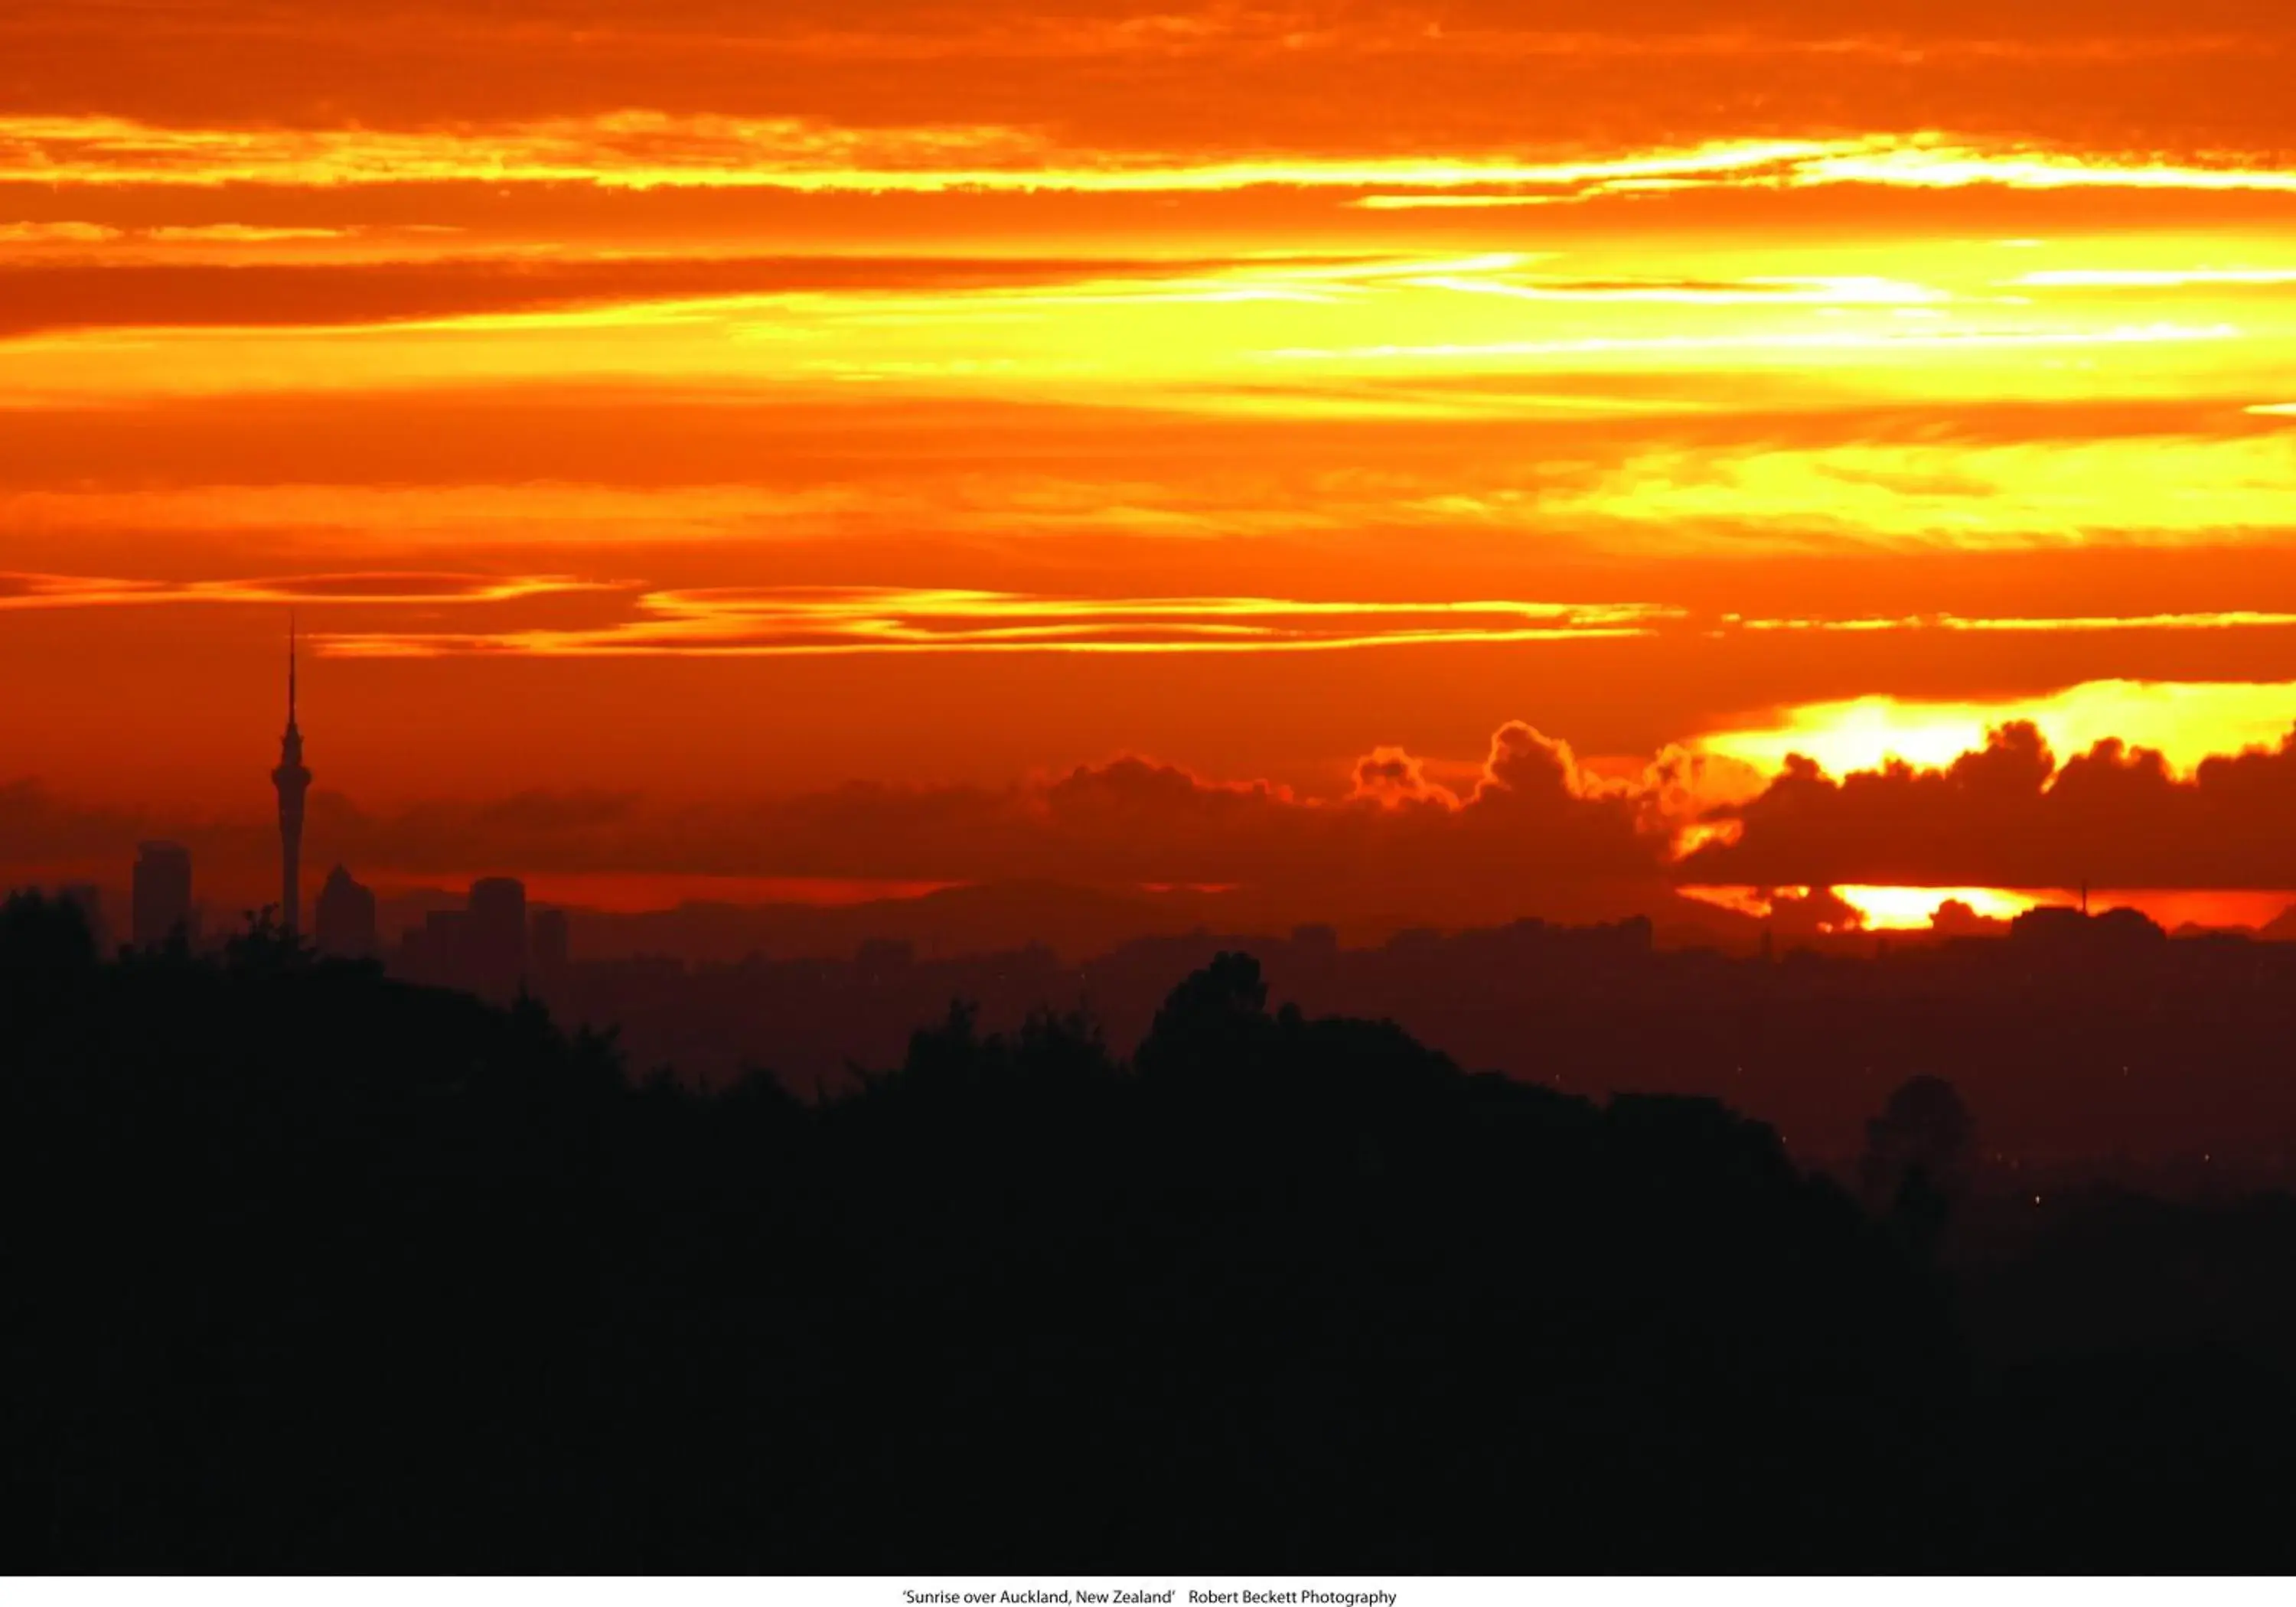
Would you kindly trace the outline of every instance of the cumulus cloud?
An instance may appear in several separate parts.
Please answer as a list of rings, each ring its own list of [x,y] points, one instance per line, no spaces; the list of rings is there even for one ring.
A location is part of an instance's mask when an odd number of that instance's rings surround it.
[[[1856,931],[1864,925],[1865,914],[1829,887],[1800,891],[1770,889],[1766,894],[1770,910],[1765,924],[1777,935],[1794,937],[1839,933]]]
[[[1734,840],[1710,842],[1685,857],[1684,880],[1718,884],[2048,886],[2255,890],[2296,888],[2296,843],[2285,825],[2296,814],[2296,729],[2276,745],[2205,758],[2188,775],[2177,773],[2160,751],[2106,739],[2062,763],[2033,724],[2015,720],[1992,729],[1984,746],[1939,767],[1917,767],[1898,760],[1836,779],[1799,755],[1752,800],[1713,812],[1739,826]]]
[[[436,801],[377,813],[324,790],[312,797],[305,857],[315,864],[341,859],[365,873],[403,878],[511,871],[839,879],[914,882],[1052,881],[1114,887],[1185,885],[1234,887],[1300,915],[1377,909],[1440,922],[1490,921],[1533,914],[1585,917],[1629,913],[1664,899],[1668,835],[1646,825],[1635,789],[1590,776],[1563,743],[1516,722],[1496,733],[1480,777],[1465,797],[1427,780],[1423,760],[1391,746],[1365,756],[1354,767],[1351,791],[1316,799],[1267,783],[1210,781],[1173,766],[1130,755],[998,788],[845,783],[742,804],[658,806],[636,794],[528,793],[488,801]],[[84,811],[29,782],[0,791],[7,849],[0,877],[27,881],[126,862],[139,836],[174,835],[223,881],[258,888],[276,848],[269,823],[255,818],[184,824],[148,811]]]
[[[305,857],[399,882],[503,873],[811,879],[885,883],[1053,881],[1111,888],[1186,885],[1233,889],[1298,918],[1398,915],[1420,923],[1469,924],[1534,914],[1574,921],[1671,908],[1676,888],[1749,889],[1775,930],[1792,934],[1860,929],[1859,889],[2071,886],[2207,890],[2296,888],[2296,730],[2277,746],[2211,758],[2181,775],[2153,751],[2108,741],[2061,762],[2031,724],[2012,722],[1946,767],[1893,764],[1835,778],[1800,756],[1742,800],[1715,803],[1691,756],[1670,751],[1636,775],[1601,775],[1536,726],[1512,721],[1496,731],[1472,783],[1444,784],[1424,758],[1396,746],[1374,747],[1348,767],[1342,789],[1321,797],[1265,781],[1220,781],[1140,756],[1123,756],[997,787],[806,782],[804,755],[791,756],[791,791],[750,801],[669,805],[635,792],[543,792],[370,810],[325,790],[312,796]],[[169,836],[191,845],[206,886],[263,892],[275,856],[275,826],[258,815],[187,821],[152,809],[83,807],[28,779],[0,785],[0,882],[122,873],[139,838]],[[1997,923],[1942,891],[1931,926],[1944,936],[1990,932]]]
[[[2006,931],[2009,923],[1998,918],[1981,915],[1967,900],[1947,899],[1940,902],[1931,915],[1931,929],[1937,936],[1951,938],[1996,936]]]
[[[1425,762],[1401,748],[1382,746],[1356,761],[1350,796],[1392,808],[1417,805],[1456,808],[1460,801],[1456,791],[1428,777]]]

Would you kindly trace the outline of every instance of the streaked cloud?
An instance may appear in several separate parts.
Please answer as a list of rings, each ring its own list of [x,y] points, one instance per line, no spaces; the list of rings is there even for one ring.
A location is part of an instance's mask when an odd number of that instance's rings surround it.
[[[1358,157],[1169,161],[1144,154],[1064,151],[1031,131],[996,125],[849,128],[806,119],[756,119],[636,111],[444,131],[171,127],[111,117],[0,117],[0,179],[61,185],[283,185],[323,187],[441,183],[583,184],[636,189],[692,187],[883,193],[1011,189],[1125,193],[1227,191],[1267,185],[1357,189],[1378,186],[1546,185],[1572,190],[1637,176],[1726,174],[1822,158],[1833,146],[1818,142],[1750,142],[1586,160],[1520,162],[1495,158]]]
[[[1790,359],[1808,352],[1882,353],[1983,348],[2061,348],[2228,340],[2239,337],[2242,329],[2230,323],[2195,325],[2165,322],[2078,331],[2036,329],[1888,329],[1849,331],[1788,331],[1717,335],[1666,335],[1404,345],[1382,344],[1341,348],[1273,348],[1261,354],[1271,360],[1505,359],[1556,357],[1601,357],[1614,355],[1736,353]]]
[[[2059,269],[2028,274],[2005,283],[2016,286],[2054,289],[2159,290],[2199,287],[2248,287],[2274,288],[2296,283],[2296,268],[2214,269]]]
[[[490,410],[483,402],[434,405],[472,439],[432,442],[415,430],[423,406],[339,410],[308,433],[271,409],[236,414],[284,450],[258,450],[216,421],[178,457],[145,454],[146,486],[82,489],[84,465],[152,432],[152,419],[66,416],[12,427],[20,440],[58,443],[4,472],[52,476],[0,496],[20,564],[54,570],[75,541],[127,537],[193,553],[271,542],[297,565],[431,567],[476,546],[504,565],[545,573],[570,549],[595,549],[614,580],[717,568],[731,582],[759,579],[775,548],[811,545],[809,580],[837,566],[822,543],[843,543],[853,556],[838,578],[899,582],[954,564],[1074,564],[1140,545],[1289,543],[1344,550],[1390,577],[1430,558],[1726,556],[1741,562],[1824,553],[1904,564],[1964,554],[2131,550],[2274,551],[2291,529],[2296,437],[2264,428],[2218,437],[2150,434],[2178,414],[2041,408],[1960,426],[1968,439],[1923,439],[1922,422],[1808,414],[1734,420],[1660,400],[1627,410],[1561,399],[1539,419],[1470,401],[1464,418],[1387,434],[1368,424],[1319,442],[1306,425],[1223,436],[1210,425],[1021,411],[996,436],[954,418],[888,411],[882,436],[865,416],[681,404]],[[1682,594],[1654,577],[1652,600],[1711,611],[1714,627],[1757,634],[2088,635],[2273,631],[2296,623],[2292,606],[2147,608],[2136,594],[2008,612],[1931,605],[1916,613],[1764,611],[1763,584],[1751,572]],[[321,483],[198,483],[202,463],[217,473],[325,471]],[[1209,571],[1239,560],[1167,550],[1155,562]],[[495,470],[524,476],[514,483],[472,483],[462,477]],[[586,465],[616,477],[604,483],[558,478]],[[1860,431],[1906,439],[1828,444]],[[1152,446],[1162,476],[1142,471]]]
[[[1726,528],[1750,546],[1820,539],[1878,548],[1930,545],[1966,548],[2093,544],[2171,545],[2280,540],[2296,523],[2289,496],[2296,486],[2296,436],[2267,434],[2018,445],[1850,445],[1637,452],[1580,486],[1541,500],[1546,514],[1587,513],[1680,529]],[[1971,619],[1947,628],[1989,628]],[[2063,620],[2037,628],[2079,628]]]
[[[415,630],[317,634],[321,652],[344,657],[437,657],[479,654],[568,657],[678,655],[756,657],[930,652],[1127,653],[1312,652],[1386,646],[1564,641],[1643,635],[1677,611],[1650,604],[1570,604],[1505,602],[1393,603],[1321,602],[1253,597],[1103,598],[1030,596],[972,590],[790,587],[648,592],[636,600],[637,619],[585,629],[523,628],[488,633]]]
[[[2262,164],[2190,165],[2169,162],[2130,162],[2083,152],[1990,150],[1957,143],[1943,134],[1903,140],[1867,141],[1858,150],[1834,149],[1794,164],[1785,182],[1799,186],[1861,184],[1914,188],[1996,186],[2015,190],[2092,189],[2154,191],[2296,193],[2296,171]]]
[[[990,776],[1132,750],[1185,757],[1188,772],[1344,786],[1396,826],[1475,795],[1474,738],[1519,712],[1577,726],[1599,756],[1570,772],[1634,786],[1636,826],[1690,857],[1736,846],[1761,767],[1714,750],[1661,787],[1634,758],[1688,731],[1785,733],[1854,767],[1866,747],[1793,711],[1894,698],[1886,726],[1943,761],[2023,701],[2047,711],[2069,686],[2277,684],[2296,614],[2295,316],[2286,92],[2296,20],[2240,0],[1763,4],[1729,20],[1676,0],[1595,20],[1562,0],[1450,0],[1436,12],[1325,0],[1035,8],[599,0],[287,9],[259,0],[0,9],[0,680],[36,681],[61,653],[98,648],[108,742],[52,699],[4,707],[0,748],[28,769],[120,793],[149,774],[236,798],[251,687],[270,685],[272,611],[294,604],[329,638],[329,775],[403,790],[602,784],[642,773],[671,790],[780,786],[783,750],[806,755],[810,785]],[[2104,730],[2193,750],[2263,734],[2230,703],[2048,725],[2061,752]],[[578,717],[671,685],[692,724]],[[1177,856],[1152,880],[1231,880]]]
[[[1168,259],[914,257],[887,254],[800,258],[516,251],[488,256],[265,263],[150,259],[0,262],[0,338],[67,329],[327,327],[395,322],[479,328],[480,319],[570,308],[617,308],[626,321],[766,315],[800,296],[843,296],[865,310],[887,293],[941,296],[1021,291],[1029,306],[1078,305],[1091,291],[1119,301],[1159,295],[1200,300],[1309,294],[1305,286],[1339,275],[1316,263],[1285,266]],[[225,227],[80,234],[77,224],[70,239],[204,243],[342,238],[341,231]],[[1372,281],[1409,271],[1411,264],[1364,261],[1355,271]]]
[[[1749,631],[1806,631],[1860,633],[1925,630],[1951,632],[2095,632],[2214,630],[2296,627],[2296,612],[2244,610],[2141,614],[1972,617],[1944,613],[1915,616],[1830,619],[1734,619],[1733,623]]]
[[[27,245],[40,246],[56,245],[82,246],[103,243],[121,239],[125,232],[111,225],[73,221],[18,222],[0,225],[0,246]]]
[[[1702,187],[2083,190],[2296,193],[2296,171],[2234,153],[2214,164],[2123,160],[2092,152],[1992,145],[1940,131],[1821,139],[1739,139],[1595,156],[1522,161],[1497,156],[1277,153],[1208,160],[1198,154],[1064,145],[1031,128],[995,123],[859,127],[805,117],[759,118],[630,110],[588,116],[429,129],[175,127],[106,115],[0,117],[0,180],[56,186],[374,186],[467,184],[756,190],[874,195],[1013,191],[1104,194],[1209,193],[1267,187],[1358,192],[1372,209],[1409,208],[1416,196],[1474,193],[1500,201],[1680,193]]]
[[[373,605],[415,605],[427,609],[445,605],[496,603],[608,589],[600,584],[562,576],[503,577],[444,573],[389,572],[307,575],[261,578],[169,581],[0,571],[0,610],[37,610],[193,604],[290,604],[298,603]]]

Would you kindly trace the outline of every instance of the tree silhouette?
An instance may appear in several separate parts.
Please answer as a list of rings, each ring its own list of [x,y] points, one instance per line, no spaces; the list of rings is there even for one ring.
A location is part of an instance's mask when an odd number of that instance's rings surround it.
[[[276,904],[242,913],[243,927],[225,940],[224,961],[227,969],[242,973],[274,973],[306,968],[317,961],[317,949],[281,922]]]
[[[1200,1075],[1217,1070],[1232,1071],[1256,1063],[1272,1025],[1266,1010],[1267,990],[1259,962],[1250,955],[1223,951],[1175,988],[1155,1016],[1153,1024],[1136,1059],[1141,1073],[1150,1077]]]
[[[2296,1209],[2200,1218],[2122,1209],[2012,1265],[1980,1306],[1837,1186],[1799,1171],[1773,1130],[1717,1101],[1646,1095],[1597,1101],[1462,1068],[1390,1022],[1277,1010],[1257,958],[1231,951],[1176,981],[1129,1067],[1082,1014],[1040,1012],[998,1033],[961,1002],[858,1087],[809,1103],[758,1075],[716,1094],[674,1077],[633,1080],[609,1038],[562,1032],[536,1000],[504,1007],[307,956],[258,921],[220,963],[96,962],[68,914],[16,898],[0,918],[0,1555],[45,1571],[1279,1572],[1792,1568],[2047,1570],[2132,1560],[2245,1567],[2274,1559],[2296,1413],[2274,1308],[2250,1303],[2205,1333],[2263,1336],[2245,1358],[2104,1353],[2095,1336],[2118,1322],[2186,1320],[2204,1301],[2128,1300],[2124,1277],[2261,1302],[2296,1243]],[[1972,1147],[1968,1115],[1944,1086],[1901,1089],[1875,1124],[1877,1152],[1950,1180]],[[1964,1318],[1989,1312],[2018,1359],[1997,1366],[1959,1337]],[[2051,1302],[2014,1325],[1997,1315],[2037,1289]]]
[[[1883,1212],[1910,1241],[1926,1252],[1933,1252],[1956,1205],[1967,1194],[1975,1158],[1975,1125],[1951,1082],[1929,1074],[1910,1078],[1893,1092],[1882,1113],[1867,1123],[1867,1145],[1859,1165],[1859,1190],[1871,1209]]]
[[[12,892],[0,904],[0,1036],[30,1035],[36,1026],[55,1018],[82,995],[95,975],[99,956],[83,910],[73,900],[47,898],[37,891]]]

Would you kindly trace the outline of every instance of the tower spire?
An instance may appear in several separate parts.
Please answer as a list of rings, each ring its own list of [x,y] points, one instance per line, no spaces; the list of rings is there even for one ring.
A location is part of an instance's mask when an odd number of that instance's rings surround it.
[[[282,738],[280,762],[270,775],[277,793],[282,855],[281,923],[291,936],[299,930],[299,857],[305,799],[312,776],[303,759],[303,742],[297,726],[297,635],[294,616],[291,611],[287,725]]]

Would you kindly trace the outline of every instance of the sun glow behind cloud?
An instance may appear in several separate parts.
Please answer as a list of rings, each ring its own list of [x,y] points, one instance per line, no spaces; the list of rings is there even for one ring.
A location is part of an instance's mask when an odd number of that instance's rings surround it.
[[[1965,905],[1973,916],[1985,921],[2007,921],[2032,908],[2076,903],[2079,894],[2054,890],[2021,890],[1971,887],[1915,887],[1849,884],[1825,889],[1857,914],[1857,921],[1821,922],[1825,932],[1915,931],[1931,930],[1939,906],[1951,902]],[[1764,889],[1742,887],[1687,886],[1679,890],[1687,897],[1736,913],[1767,921],[1784,906],[1811,898],[1817,890],[1804,886]]]
[[[2116,909],[2134,909],[2170,931],[2187,925],[2221,930],[2261,928],[2296,906],[2296,893],[2274,890],[2185,892],[2140,890],[1889,886],[1845,884],[1825,890],[1857,914],[1856,922],[1824,922],[1819,930],[1828,934],[1941,931],[1948,935],[1976,935],[2035,908],[2078,908],[2086,895],[2092,914]],[[1726,910],[1765,921],[1819,890],[1806,887],[1771,888],[1690,886],[1680,889],[1683,895]],[[1966,906],[1958,922],[1939,920],[1940,907],[1951,903]]]
[[[1792,708],[1772,724],[1706,734],[1698,747],[1771,770],[1796,753],[1812,759],[1831,775],[1879,768],[1894,758],[1923,768],[1943,767],[1964,752],[1982,750],[1988,731],[2013,720],[2030,720],[2061,758],[2085,751],[2099,742],[2113,739],[2161,751],[2174,768],[2187,770],[2209,756],[2275,745],[2296,725],[2296,684],[2156,684],[2113,680],[2081,684],[2051,694],[1984,703],[1923,702],[1881,695]]]

